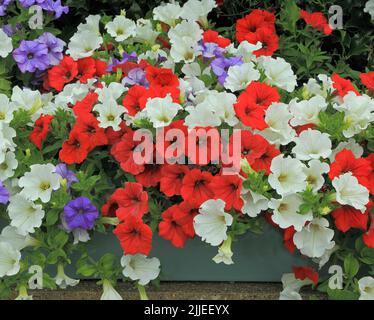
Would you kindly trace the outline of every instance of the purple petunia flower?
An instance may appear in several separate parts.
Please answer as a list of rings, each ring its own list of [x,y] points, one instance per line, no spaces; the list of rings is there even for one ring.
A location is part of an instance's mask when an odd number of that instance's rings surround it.
[[[37,70],[45,70],[49,67],[48,50],[47,46],[41,43],[36,40],[32,41],[22,40],[19,47],[13,51],[13,57],[22,73],[29,72],[34,72]]]
[[[9,201],[9,197],[10,195],[8,191],[5,187],[1,181],[0,182],[0,204],[5,204]]]
[[[66,179],[68,189],[70,189],[71,185],[76,182],[80,182],[79,181],[74,172],[68,169],[67,165],[63,163],[56,165],[56,170],[55,172],[60,175],[63,179]]]
[[[9,36],[7,37],[12,37],[17,31],[22,29],[22,24],[18,23],[14,26],[10,24],[4,25],[1,27],[4,32]]]
[[[93,229],[95,220],[98,218],[99,214],[98,210],[91,202],[88,198],[84,197],[80,197],[72,200],[64,207],[64,217],[66,224],[70,230],[78,229],[88,230]]]
[[[132,52],[131,54],[124,52],[122,56],[122,60],[114,59],[113,58],[112,63],[109,64],[108,67],[107,71],[110,72],[112,72],[114,67],[120,64],[122,64],[128,61],[136,62],[137,60],[137,56],[136,52]]]
[[[202,54],[202,56],[207,59],[214,58],[223,57],[223,53],[225,50],[217,45],[216,43],[206,43],[202,42],[200,43],[200,47]]]
[[[61,17],[61,15],[65,13],[65,14],[69,12],[69,8],[68,7],[61,4],[61,0],[20,0],[21,5],[26,8],[28,8],[32,6],[33,5],[38,5],[44,10],[50,12],[54,12],[55,14],[55,18],[57,18]]]
[[[134,68],[129,71],[127,76],[122,80],[122,82],[125,86],[128,85],[134,85],[136,84],[141,85],[147,87],[149,86],[149,82],[146,78],[144,70],[140,68]]]
[[[0,16],[5,16],[6,14],[7,7],[10,5],[13,0],[0,0]]]
[[[223,85],[225,81],[227,76],[227,72],[230,66],[239,65],[243,64],[242,58],[243,57],[239,56],[238,57],[234,56],[235,57],[224,58],[226,57],[219,57],[213,60],[211,63],[212,70],[214,74],[218,77],[218,80],[221,85]]]
[[[63,56],[63,49],[66,44],[65,42],[56,37],[52,34],[48,32],[46,32],[38,38],[38,41],[43,44],[47,46],[48,50],[49,64],[52,65],[57,65],[62,60]]]

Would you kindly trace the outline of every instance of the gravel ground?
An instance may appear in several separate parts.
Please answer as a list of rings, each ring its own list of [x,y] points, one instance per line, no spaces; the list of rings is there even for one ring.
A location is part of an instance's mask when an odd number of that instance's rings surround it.
[[[228,283],[196,282],[162,282],[159,288],[147,288],[147,294],[151,300],[275,300],[279,298],[279,293],[282,289],[281,284],[271,283]],[[100,298],[101,292],[101,288],[93,281],[82,281],[78,286],[62,290],[48,290],[30,291],[34,300],[96,300]],[[124,283],[119,283],[116,288],[123,298],[127,300],[134,300],[139,299],[137,290],[131,285]],[[303,295],[305,299],[315,299],[313,298],[324,299],[321,295],[317,296],[308,291],[304,291]]]

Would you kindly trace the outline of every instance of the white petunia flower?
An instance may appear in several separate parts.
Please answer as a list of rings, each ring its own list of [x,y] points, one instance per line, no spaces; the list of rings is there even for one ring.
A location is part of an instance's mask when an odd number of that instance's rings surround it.
[[[232,215],[229,214],[224,211],[225,203],[223,200],[219,199],[215,200],[211,199],[204,202],[200,207],[199,214],[195,216],[194,221],[194,227],[196,234],[202,238],[202,240],[214,246],[220,245],[223,241],[227,239],[227,227],[232,225],[233,219]]]
[[[77,30],[78,32],[82,32],[86,31],[97,34],[100,34],[99,26],[101,17],[100,15],[88,15],[90,16],[86,17],[85,22],[78,25]]]
[[[303,164],[300,160],[289,157],[283,158],[283,154],[273,158],[270,169],[271,173],[268,179],[270,184],[277,192],[279,194],[283,196],[299,192],[305,190],[306,186],[306,179],[307,177],[303,170],[305,166]]]
[[[165,98],[158,98],[148,99],[148,100],[144,109],[142,112],[148,117],[153,124],[154,128],[158,128],[168,126],[172,121],[177,114],[182,108],[179,104],[173,102],[173,99],[169,93]]]
[[[299,136],[294,139],[296,146],[292,150],[296,157],[301,160],[306,160],[323,158],[324,159],[329,157],[332,151],[332,143],[330,139],[328,134],[315,130],[309,129],[302,132]]]
[[[26,88],[22,89],[17,86],[14,86],[12,92],[11,101],[11,105],[12,109],[17,110],[22,109],[27,111],[33,115],[39,110],[43,107],[43,103],[42,96],[39,91],[35,90],[36,91]],[[32,118],[33,121],[37,119],[38,116]]]
[[[123,106],[119,106],[115,100],[111,99],[107,101],[106,101],[102,104],[98,104],[92,109],[100,114],[97,118],[99,122],[99,127],[104,128],[112,127],[114,131],[119,131],[120,129],[120,125],[122,121],[121,116],[126,110]]]
[[[253,52],[262,48],[262,46],[261,42],[257,42],[256,44],[249,43],[246,39],[245,41],[242,41],[238,46],[236,50],[235,48],[233,54],[237,55],[238,56],[242,56],[242,58],[245,63],[250,62],[257,61],[257,59]]]
[[[98,95],[98,99],[101,103],[105,103],[109,101],[110,100],[118,100],[126,90],[125,86],[120,83],[115,82],[111,82],[107,87],[103,82],[103,87],[101,88],[96,89],[95,91]]]
[[[312,212],[308,212],[307,214],[302,214],[298,213],[300,205],[303,203],[301,197],[295,194],[291,194],[280,199],[272,199],[269,203],[269,208],[273,209],[274,214],[272,216],[272,220],[282,228],[285,229],[293,226],[296,231],[301,231],[307,221],[311,221],[313,218]]]
[[[0,242],[0,278],[6,276],[12,276],[18,273],[20,269],[20,265],[21,253],[17,250],[11,246],[11,244],[4,242]]]
[[[15,170],[18,166],[18,161],[17,161],[14,153],[10,151],[6,153],[2,162],[0,162],[0,181],[4,181],[13,176]]]
[[[12,121],[13,117],[13,112],[14,110],[12,106],[9,102],[9,100],[7,96],[3,94],[0,94],[0,123],[8,123],[8,124]]]
[[[213,261],[218,264],[218,263],[222,263],[221,262],[227,265],[230,265],[234,263],[232,259],[233,253],[231,249],[232,239],[229,235],[228,237],[222,244],[218,249],[218,254],[212,258]]]
[[[369,276],[368,276],[361,278],[358,282],[359,292],[360,290],[360,295],[359,300],[374,300],[374,278]]]
[[[297,99],[291,100],[289,106],[291,114],[292,112],[293,117],[290,122],[292,126],[298,126],[310,124],[319,124],[319,112],[326,110],[327,106],[326,100],[321,96],[317,95],[319,96],[315,96],[308,100],[297,101]]]
[[[66,275],[65,273],[63,264],[58,264],[57,269],[57,274],[54,279],[57,286],[61,289],[65,289],[69,286],[75,286],[79,284],[80,280],[73,279]]]
[[[35,205],[32,201],[25,198],[20,194],[10,197],[10,202],[7,209],[11,221],[10,225],[16,228],[21,235],[25,236],[29,233],[34,233],[36,228],[41,227],[42,223],[45,213],[41,205]]]
[[[297,79],[295,74],[294,74],[290,64],[280,57],[274,58],[266,56],[262,56],[257,60],[259,60],[260,66],[263,69],[266,76],[267,77],[266,82],[272,85],[276,86],[285,90],[289,92],[293,92],[297,84]]]
[[[155,44],[157,38],[160,33],[154,30],[151,21],[146,19],[138,19],[136,22],[136,36],[134,40],[138,42],[147,44],[151,45]]]
[[[75,103],[84,99],[92,88],[97,79],[91,79],[86,83],[82,83],[78,82],[65,85],[62,91],[55,96],[54,104],[58,107],[71,112],[71,107],[67,107],[71,104],[74,105]]]
[[[250,190],[251,189],[245,189],[243,188],[241,192],[241,198],[243,199],[244,203],[243,207],[241,211],[245,214],[246,214],[250,217],[254,217],[258,216],[261,212],[267,209],[268,209],[269,201],[267,198]]]
[[[175,27],[171,28],[168,32],[168,36],[170,40],[171,44],[179,44],[182,42],[196,43],[202,39],[202,34],[203,32],[197,23],[193,21],[183,21],[180,23]]]
[[[207,101],[203,101],[195,106],[188,106],[184,109],[189,113],[185,119],[185,125],[192,129],[196,127],[216,127],[220,125],[221,121],[219,117],[214,113],[213,106],[209,103]]]
[[[325,183],[325,178],[324,180],[323,174],[327,174],[329,172],[330,168],[328,164],[320,161],[318,160],[312,160],[308,162],[308,167],[304,167],[303,170],[306,176],[307,176],[306,180],[308,184],[312,189],[315,192],[319,191]]]
[[[0,122],[0,163],[4,162],[8,151],[15,151],[15,146],[16,148],[15,142],[14,144],[13,139],[16,135],[16,131],[7,124],[3,123]]]
[[[116,16],[112,21],[106,24],[105,28],[110,35],[118,42],[121,42],[125,40],[130,37],[134,37],[136,34],[136,26],[135,22],[121,15],[120,16]]]
[[[338,103],[333,106],[336,110],[344,112],[345,116],[344,121],[349,127],[342,132],[346,138],[350,138],[366,129],[370,123],[374,121],[374,100],[368,96],[364,94],[358,97],[354,92],[350,91],[348,94],[343,97],[343,103],[339,105]]]
[[[228,74],[224,84],[225,88],[230,90],[233,92],[243,90],[253,81],[259,80],[260,76],[259,71],[254,68],[254,64],[251,62],[245,63],[241,65],[237,65],[231,66],[228,70]]]
[[[11,37],[7,37],[9,36],[0,28],[0,44],[1,42],[0,51],[0,57],[5,58],[12,52],[13,48],[12,41]]]
[[[205,28],[208,24],[207,15],[217,6],[216,2],[213,0],[189,0],[182,6],[182,11],[180,16],[184,19],[191,21],[197,21],[203,25]]]
[[[318,266],[320,270],[330,259],[333,253],[340,249],[340,248],[338,245],[334,244],[334,245],[331,249],[327,249],[322,256],[318,258],[314,258],[313,261],[313,262],[318,263]]]
[[[39,245],[39,241],[33,238],[28,234],[24,235],[20,234],[17,228],[15,227],[10,226],[6,226],[2,231],[0,235],[0,242],[5,242],[11,244],[13,248],[19,251],[20,251],[26,247]]]
[[[300,294],[299,293],[300,289],[304,286],[313,284],[313,283],[310,279],[306,278],[304,280],[298,279],[297,279],[293,273],[286,273],[288,274],[283,274],[281,279],[283,287],[283,291],[280,294],[279,300],[302,300],[302,298]]]
[[[359,183],[356,177],[353,176],[351,172],[349,172],[339,176],[333,179],[332,184],[336,191],[336,200],[339,204],[351,206],[362,212],[366,212],[366,206],[369,200],[369,193],[368,189],[360,184]]]
[[[101,296],[100,300],[123,300],[123,299],[120,294],[116,291],[111,282],[111,281],[104,279],[102,282],[103,288],[103,292]]]
[[[33,296],[28,294],[27,289],[25,286],[21,286],[19,289],[19,293],[17,297],[16,296],[15,300],[19,300],[24,301],[33,300]]]
[[[295,130],[288,124],[293,115],[289,112],[287,104],[282,103],[272,103],[266,111],[265,116],[265,121],[269,127],[258,133],[268,140],[271,144],[277,144],[286,145],[292,141],[296,134]]]
[[[300,231],[296,232],[293,239],[295,246],[299,249],[302,254],[307,256],[311,258],[319,258],[323,256],[326,251],[332,249],[336,243],[332,240],[334,236],[334,231],[328,228],[329,224],[328,220],[324,218],[315,218],[307,225]]]
[[[185,63],[189,63],[195,61],[196,57],[200,55],[201,53],[200,47],[198,45],[194,40],[189,38],[185,38],[181,39],[177,38],[173,44],[172,44],[170,52],[170,55],[176,64],[177,63],[182,61]]]
[[[49,202],[52,192],[58,190],[60,187],[60,176],[55,172],[56,168],[51,164],[35,164],[30,166],[31,171],[26,173],[19,181],[19,186],[24,189],[20,192],[24,197],[33,201],[39,199],[44,203]]]
[[[219,118],[221,122],[224,122],[231,126],[235,126],[239,121],[235,115],[234,105],[236,102],[236,97],[234,94],[226,92],[221,92],[211,91],[206,97],[204,101],[209,105],[215,116]]]
[[[178,3],[166,3],[168,4],[163,4],[153,9],[153,19],[159,21],[160,21],[171,26],[174,26],[176,21],[180,16],[182,12],[182,9]]]
[[[67,53],[75,60],[84,58],[92,56],[95,50],[99,49],[103,42],[103,38],[97,34],[90,31],[82,31],[84,32],[79,32],[74,35],[70,40],[68,47]]]
[[[356,142],[356,141],[352,138],[347,141],[340,142],[337,147],[333,150],[331,155],[330,155],[329,159],[331,163],[335,161],[335,155],[344,149],[346,149],[351,150],[355,157],[358,158],[362,157],[364,151],[362,146]]]
[[[371,19],[372,20],[374,20],[374,0],[368,0],[365,5],[364,12],[368,13],[369,15],[370,13]]]
[[[139,284],[143,286],[147,284],[152,280],[156,279],[159,275],[160,271],[160,262],[158,258],[148,258],[142,254],[138,254],[134,255],[126,255],[121,258],[121,264],[123,268],[123,275],[133,280],[137,280]]]

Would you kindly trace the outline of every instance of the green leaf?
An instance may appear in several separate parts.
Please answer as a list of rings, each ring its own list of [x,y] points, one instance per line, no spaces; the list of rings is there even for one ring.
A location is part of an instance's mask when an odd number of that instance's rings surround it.
[[[350,254],[346,256],[344,260],[344,271],[348,278],[352,278],[358,273],[359,269],[359,263],[357,259],[352,255],[354,254]]]
[[[333,289],[327,288],[327,293],[330,299],[333,300],[356,300],[359,298],[359,294],[356,293],[345,289],[340,290],[338,289]]]

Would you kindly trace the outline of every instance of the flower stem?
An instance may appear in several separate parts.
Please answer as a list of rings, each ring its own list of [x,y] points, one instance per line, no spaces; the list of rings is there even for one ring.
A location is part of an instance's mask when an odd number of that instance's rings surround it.
[[[145,287],[139,284],[137,286],[139,293],[141,301],[142,300],[149,300],[149,299],[146,292]]]

